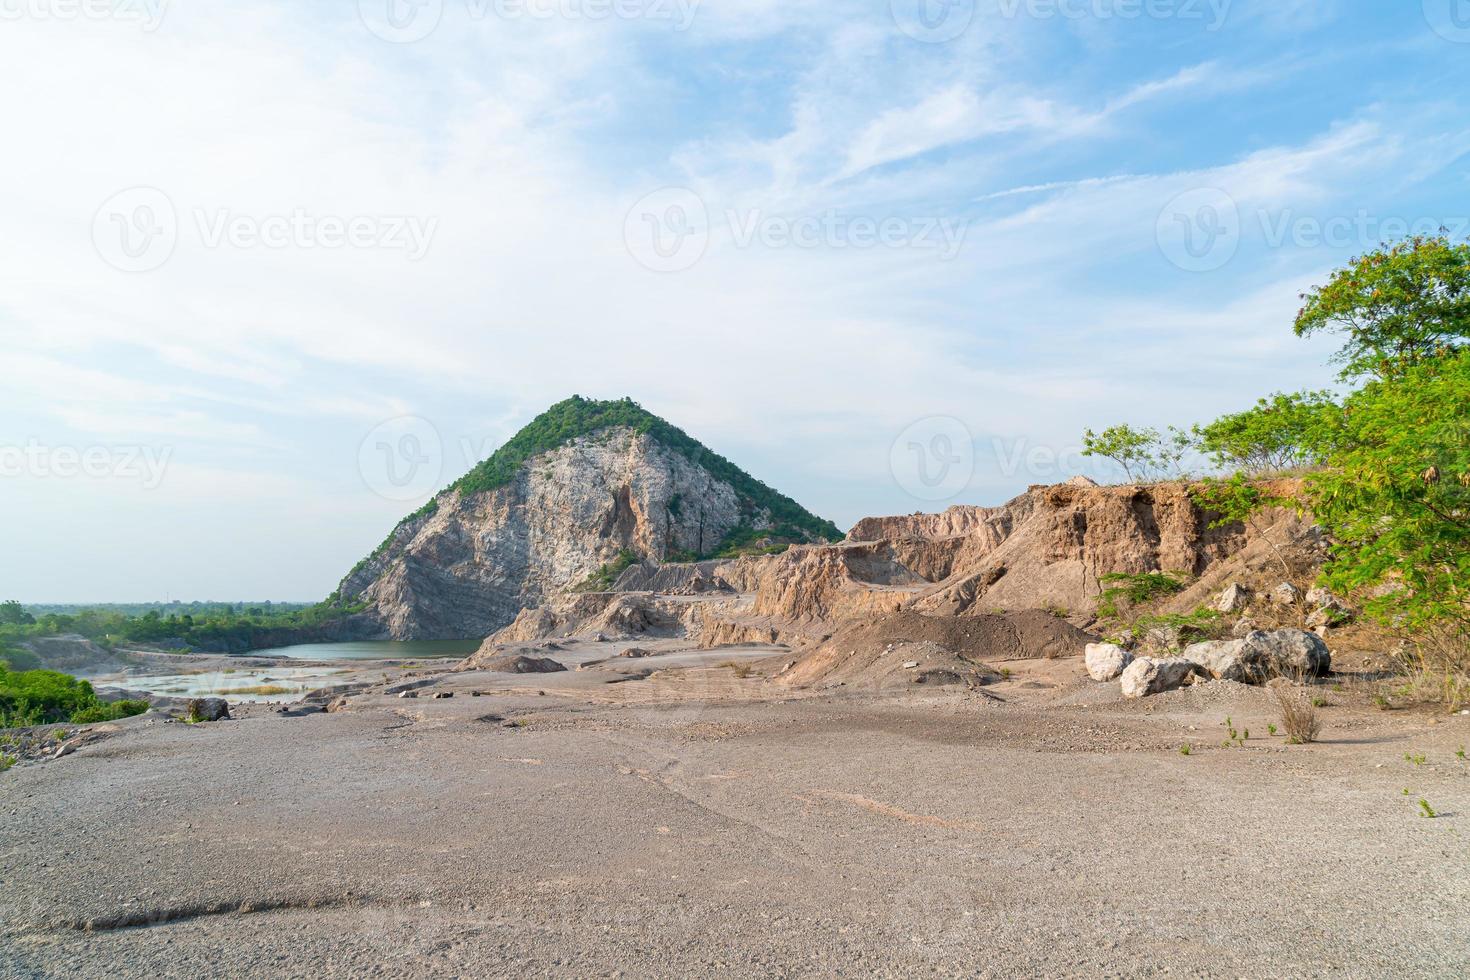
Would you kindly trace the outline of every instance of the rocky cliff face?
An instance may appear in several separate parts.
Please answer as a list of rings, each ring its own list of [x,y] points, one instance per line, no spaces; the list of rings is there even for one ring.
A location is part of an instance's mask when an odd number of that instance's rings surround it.
[[[431,512],[405,521],[382,548],[347,576],[339,590],[339,600],[365,602],[384,635],[397,639],[480,638],[512,623],[521,611],[582,582],[626,551],[659,561],[672,554],[707,554],[735,530],[771,527],[771,515],[726,481],[650,434],[621,425],[580,436],[526,460],[506,485],[474,494],[455,488],[438,498]]]

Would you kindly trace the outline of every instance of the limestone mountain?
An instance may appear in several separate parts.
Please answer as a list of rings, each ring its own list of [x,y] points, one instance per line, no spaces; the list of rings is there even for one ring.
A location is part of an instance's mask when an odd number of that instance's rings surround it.
[[[539,605],[547,596],[580,586],[593,588],[636,559],[685,560],[749,552],[784,544],[840,540],[838,527],[819,518],[632,401],[594,401],[573,396],[540,415],[491,456],[398,525],[385,542],[345,577],[333,599],[341,605],[361,606],[378,634],[400,639],[476,638],[512,623],[522,609]]]

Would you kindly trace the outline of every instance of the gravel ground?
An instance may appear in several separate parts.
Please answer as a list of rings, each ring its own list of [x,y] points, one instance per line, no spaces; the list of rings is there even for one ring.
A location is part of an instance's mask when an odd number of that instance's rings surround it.
[[[259,708],[232,722],[187,727],[144,717],[58,761],[20,765],[0,778],[0,977],[708,976],[1465,976],[1470,970],[1470,765],[1454,755],[1470,738],[1470,719],[1330,706],[1324,744],[1291,748],[1265,735],[1270,706],[1259,691],[1215,684],[1138,705],[1078,679],[1077,662],[1024,664],[986,693],[790,693],[690,657],[651,678],[593,684],[598,668],[554,676],[446,675],[412,700],[365,693],[340,712],[292,717]],[[1225,716],[1253,732],[1245,747],[1221,748]],[[1441,814],[1433,820],[1415,814],[1421,797]]]

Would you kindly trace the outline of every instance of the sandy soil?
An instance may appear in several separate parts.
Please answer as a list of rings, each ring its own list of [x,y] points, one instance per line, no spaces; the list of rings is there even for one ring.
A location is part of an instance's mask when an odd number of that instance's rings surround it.
[[[1470,973],[1470,766],[1454,753],[1470,741],[1470,717],[1372,709],[1368,688],[1338,679],[1323,686],[1324,742],[1291,748],[1266,733],[1275,715],[1265,691],[1220,682],[1135,703],[1085,679],[1078,659],[1008,662],[1009,678],[978,691],[903,688],[790,691],[769,681],[789,657],[770,647],[690,653],[664,643],[643,659],[617,658],[625,644],[578,644],[545,654],[584,668],[553,675],[437,674],[406,699],[377,687],[330,714],[243,707],[236,721],[191,727],[144,715],[56,761],[21,765],[0,776],[0,977],[323,976],[1347,976],[1455,977]],[[1225,717],[1252,734],[1244,747],[1222,748]],[[1440,813],[1434,820],[1416,815],[1422,797]]]

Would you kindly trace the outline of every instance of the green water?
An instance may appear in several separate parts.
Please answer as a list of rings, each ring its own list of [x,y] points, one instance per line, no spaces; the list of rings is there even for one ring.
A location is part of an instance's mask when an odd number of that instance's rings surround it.
[[[299,645],[266,650],[252,651],[251,656],[272,656],[308,660],[338,661],[375,660],[400,660],[446,658],[463,658],[476,651],[481,644],[478,640],[451,640],[447,641],[358,641]]]

